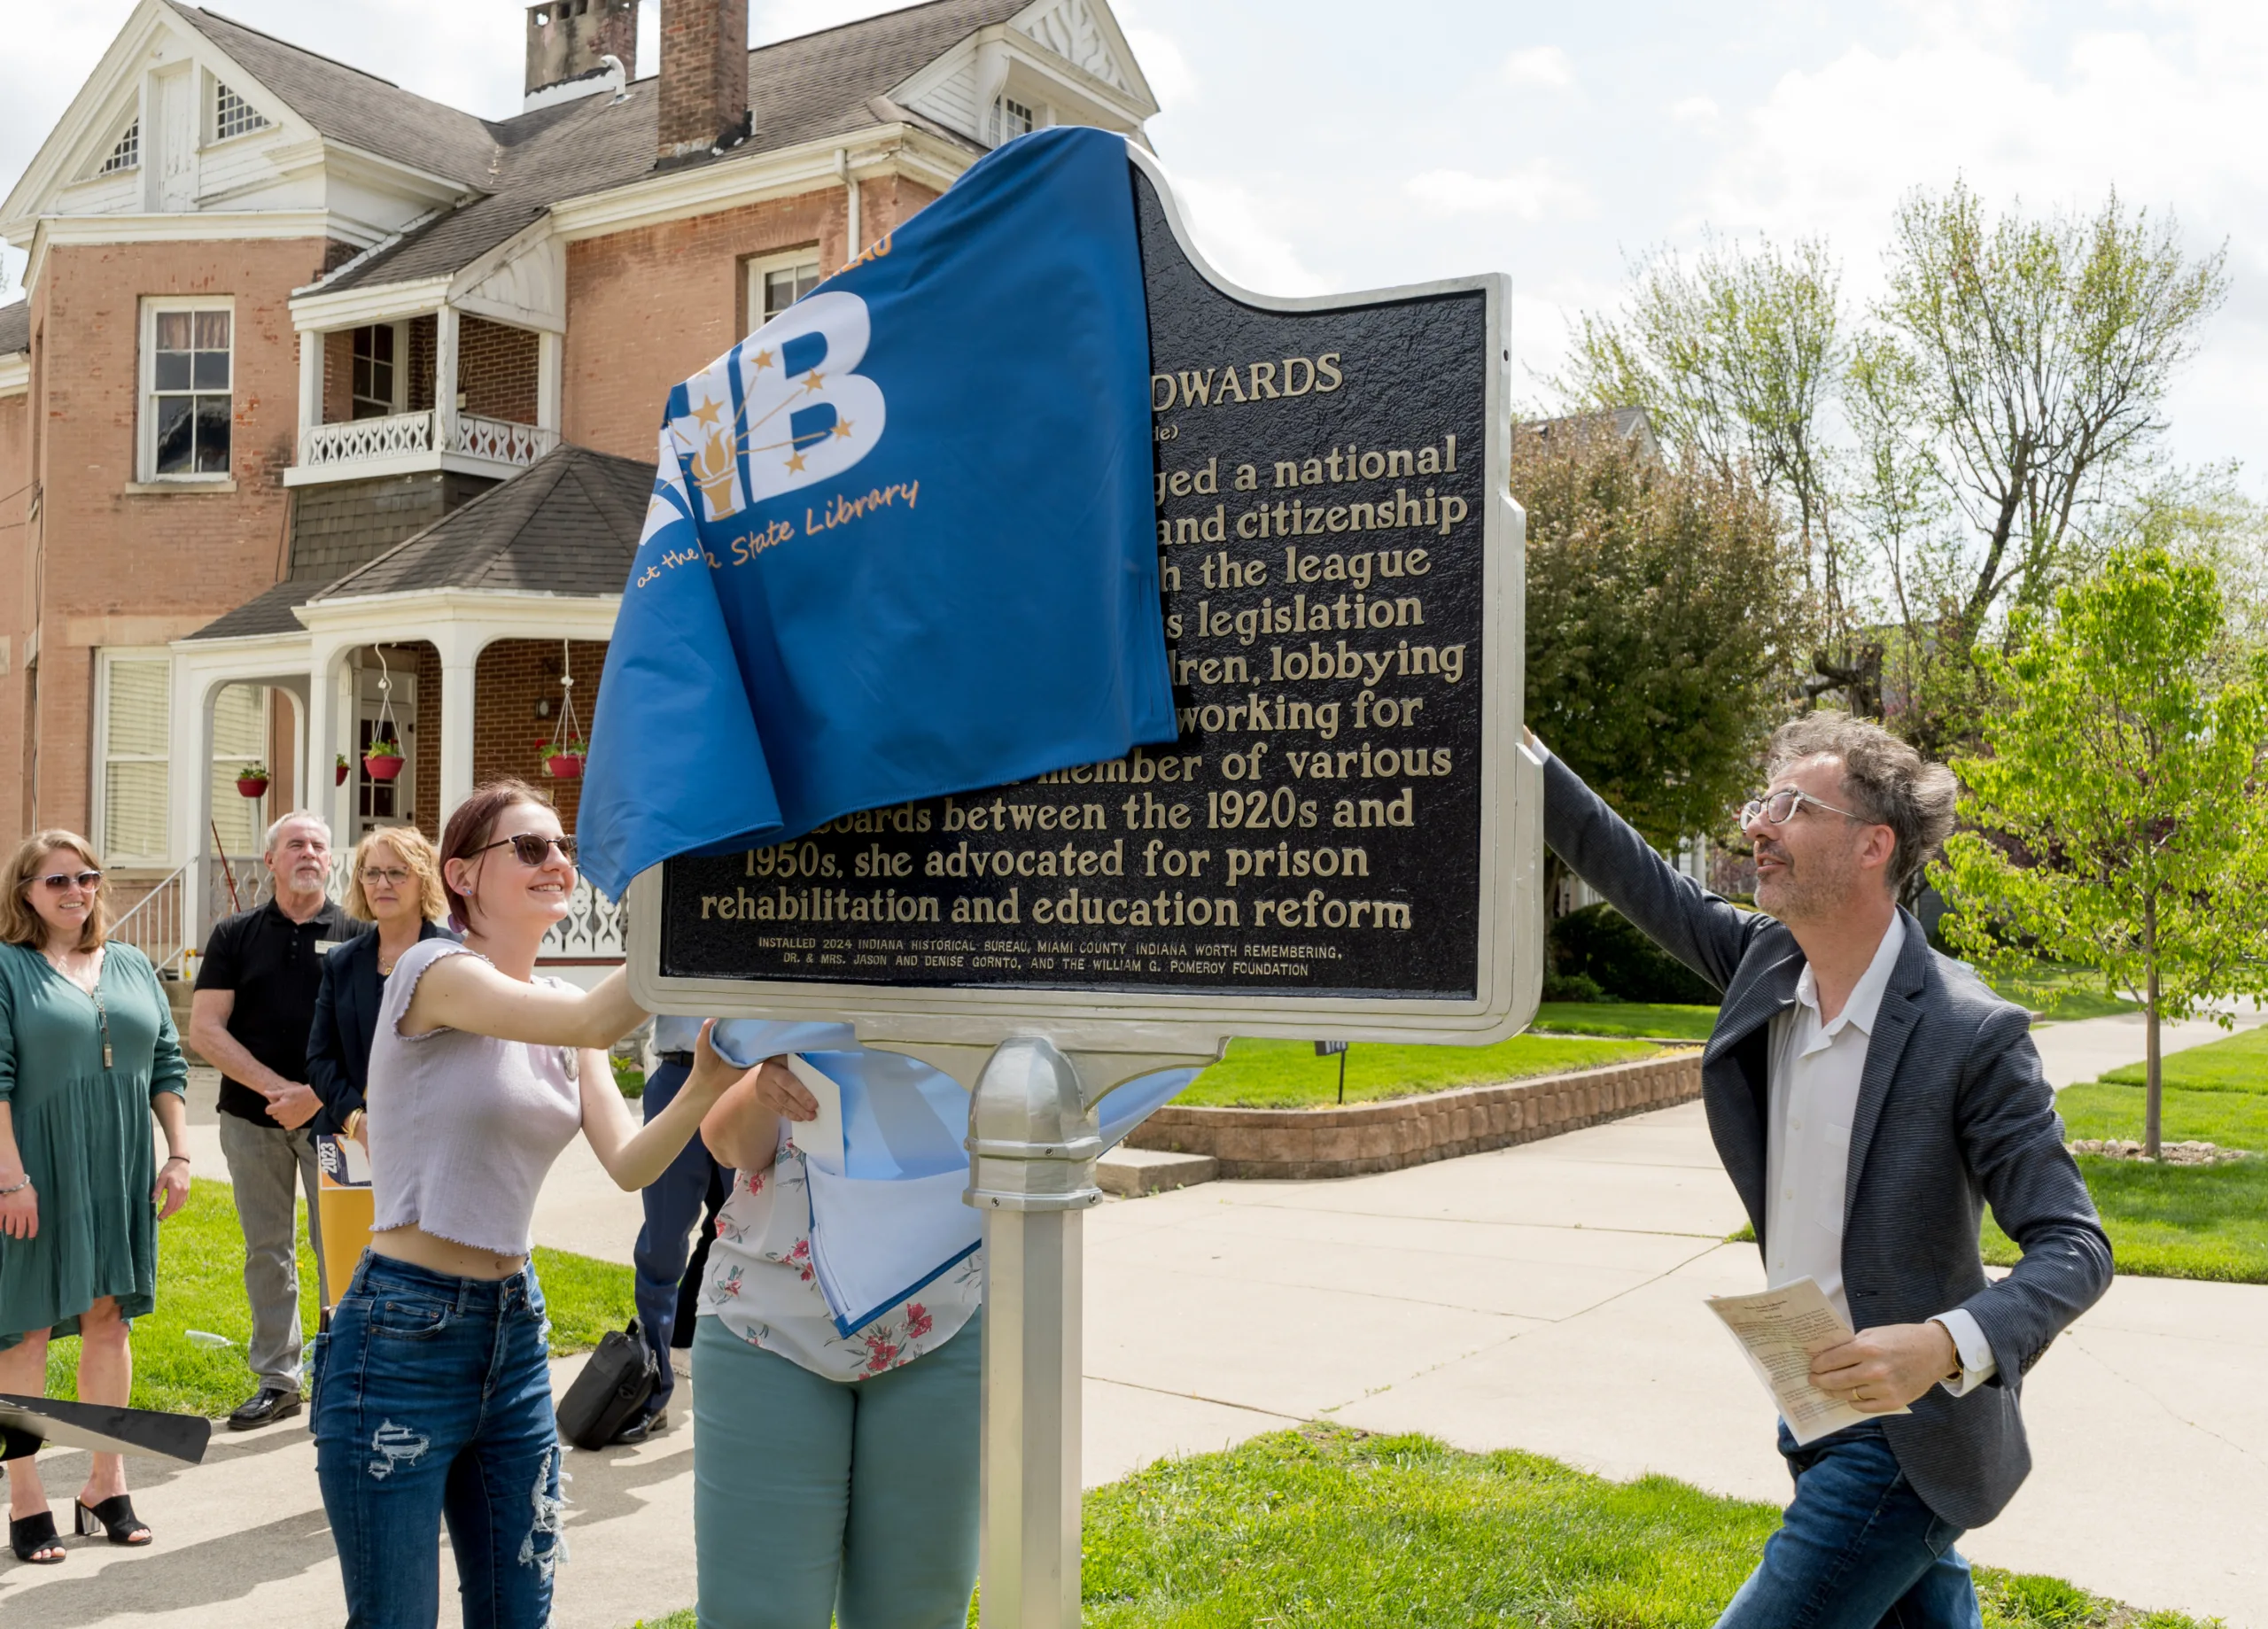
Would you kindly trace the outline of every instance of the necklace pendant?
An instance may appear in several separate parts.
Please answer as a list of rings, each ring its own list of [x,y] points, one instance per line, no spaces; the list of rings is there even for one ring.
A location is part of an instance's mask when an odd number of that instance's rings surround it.
[[[105,1039],[103,1048],[103,1062],[105,1069],[109,1069],[114,1067],[113,1048],[110,1043]]]

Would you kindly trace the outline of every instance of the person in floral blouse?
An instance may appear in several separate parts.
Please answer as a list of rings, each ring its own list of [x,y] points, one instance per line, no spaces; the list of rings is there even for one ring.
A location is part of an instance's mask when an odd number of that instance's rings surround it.
[[[696,1549],[700,1623],[711,1629],[958,1629],[965,1622],[978,1563],[981,1250],[847,1337],[838,1333],[812,1267],[805,1158],[794,1143],[795,1124],[814,1118],[819,1105],[776,1056],[718,1099],[703,1121],[703,1135],[718,1162],[736,1172],[710,1250],[693,1349]],[[750,1565],[750,1534],[764,1534],[762,1564]]]

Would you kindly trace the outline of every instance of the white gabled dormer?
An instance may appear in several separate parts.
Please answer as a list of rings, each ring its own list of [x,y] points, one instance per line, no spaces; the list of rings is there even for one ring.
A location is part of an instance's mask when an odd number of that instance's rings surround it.
[[[48,244],[58,242],[127,242],[180,237],[318,237],[359,247],[377,242],[418,216],[470,196],[469,183],[330,143],[284,99],[166,0],[141,0],[0,206],[0,237],[29,252],[25,284],[36,283]]]
[[[1049,124],[1085,124],[1141,137],[1143,122],[1159,112],[1156,101],[1106,0],[1038,0],[1001,23],[981,30],[893,89],[891,99],[990,146]]]

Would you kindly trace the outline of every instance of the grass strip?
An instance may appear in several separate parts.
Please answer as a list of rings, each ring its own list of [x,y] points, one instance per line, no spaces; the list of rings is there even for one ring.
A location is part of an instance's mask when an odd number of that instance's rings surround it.
[[[2163,1094],[2163,1135],[2165,1141],[2209,1141],[2221,1146],[2268,1152],[2268,1091],[2249,1092],[2210,1086],[2201,1088],[2167,1086]],[[2069,1140],[2110,1138],[2140,1140],[2143,1132],[2146,1092],[2140,1084],[2093,1082],[2070,1085],[2058,1094],[2056,1107],[2065,1120]]]
[[[138,1408],[217,1416],[227,1414],[251,1396],[253,1385],[243,1352],[251,1337],[251,1315],[242,1280],[243,1242],[230,1186],[216,1179],[192,1181],[190,1200],[179,1214],[159,1226],[157,1308],[136,1323],[133,1333],[135,1371],[131,1404]],[[534,1257],[552,1324],[551,1348],[554,1356],[589,1348],[610,1328],[620,1328],[634,1313],[632,1268],[538,1246]],[[74,1400],[79,1341],[74,1338],[50,1342],[48,1395]],[[302,1325],[311,1339],[318,1323],[314,1257],[305,1243],[305,1205],[299,1207],[299,1269]],[[225,1337],[232,1346],[208,1349],[187,1338],[190,1330]]]
[[[2117,1269],[2120,1274],[2268,1284],[2268,1157],[2215,1167],[2181,1167],[2081,1155],[2077,1160],[2111,1242]],[[1982,1238],[1984,1260],[1990,1265],[2014,1266],[2022,1253],[1988,1214]]]
[[[2241,1030],[2225,1039],[2166,1054],[2162,1059],[2162,1082],[2169,1090],[2177,1087],[2188,1091],[2268,1094],[2268,1028]],[[2107,1083],[2141,1087],[2145,1082],[2144,1066],[2138,1064],[2117,1068],[2102,1077]]]
[[[1456,1047],[1355,1043],[1346,1056],[1346,1100],[1350,1103],[1374,1101],[1591,1067],[1658,1055],[1658,1049],[1642,1042],[1521,1035],[1488,1047]],[[1329,1107],[1337,1101],[1340,1059],[1316,1056],[1311,1043],[1301,1041],[1239,1039],[1232,1042],[1223,1060],[1202,1072],[1174,1101],[1179,1105],[1267,1108]]]
[[[1706,1629],[1749,1572],[1781,1516],[1776,1507],[1713,1495],[1662,1476],[1617,1484],[1528,1453],[1462,1453],[1423,1436],[1375,1436],[1317,1423],[1262,1437],[1226,1452],[1163,1462],[1088,1493],[1084,1505],[1082,1621],[1091,1629],[1342,1629],[1353,1624],[1441,1629],[1510,1623],[1550,1629]],[[2053,1578],[1977,1569],[1978,1592],[1986,1629],[2197,1629],[2196,1620],[2171,1612],[2139,1613]],[[680,1612],[638,1629],[693,1629],[693,1615]]]
[[[2043,1021],[2069,1021],[2139,1011],[2138,1003],[2105,993],[2101,974],[2071,965],[2040,963],[2013,977],[1991,977],[1987,981],[1997,994],[2040,1013]]]
[[[1566,1035],[1706,1041],[1713,1028],[1720,1010],[1714,1006],[1635,1003],[1544,1003],[1539,1007],[1532,1031]]]

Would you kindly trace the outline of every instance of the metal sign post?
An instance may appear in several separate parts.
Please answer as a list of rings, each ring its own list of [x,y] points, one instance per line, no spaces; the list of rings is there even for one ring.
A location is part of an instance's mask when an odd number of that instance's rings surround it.
[[[988,1629],[1061,1629],[1079,1617],[1082,1210],[1094,1203],[1098,1101],[1146,1072],[1212,1061],[1232,1036],[1483,1045],[1518,1032],[1534,1013],[1542,978],[1541,765],[1521,749],[1523,522],[1510,496],[1509,282],[1492,275],[1340,297],[1281,301],[1235,289],[1202,264],[1156,161],[1130,147],[1130,179],[1149,312],[1161,590],[1181,739],[1010,786],[851,815],[773,849],[673,860],[639,877],[630,896],[632,989],[651,1011],[853,1022],[862,1042],[920,1057],[971,1089],[969,1203],[984,1213],[982,1624]]]

